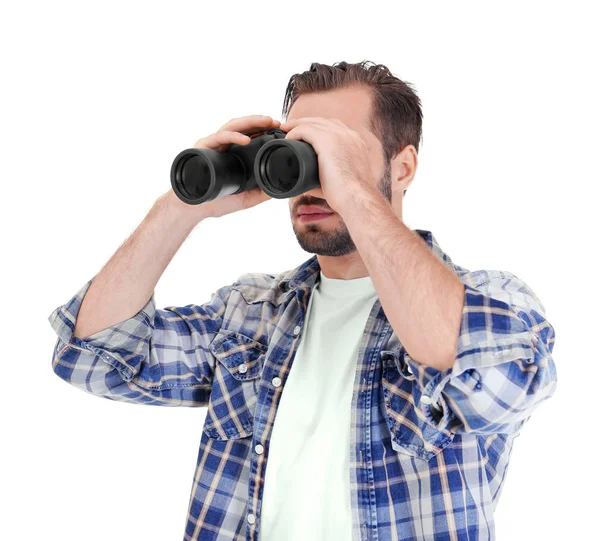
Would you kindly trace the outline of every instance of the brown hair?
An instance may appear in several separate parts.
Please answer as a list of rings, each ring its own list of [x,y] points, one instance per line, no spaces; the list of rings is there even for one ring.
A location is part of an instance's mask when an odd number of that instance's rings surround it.
[[[282,115],[286,120],[292,106],[301,94],[337,89],[356,84],[363,84],[371,89],[373,97],[370,124],[371,130],[381,142],[386,165],[407,145],[412,144],[418,152],[422,136],[422,117],[421,102],[411,84],[394,76],[386,66],[366,60],[352,65],[344,61],[331,65],[312,63],[309,70],[292,76],[289,81],[284,100]]]

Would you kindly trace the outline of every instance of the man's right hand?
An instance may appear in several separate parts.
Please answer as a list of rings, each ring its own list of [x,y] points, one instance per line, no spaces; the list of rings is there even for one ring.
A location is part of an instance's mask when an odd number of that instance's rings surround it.
[[[250,143],[252,135],[258,135],[280,126],[280,122],[268,116],[258,115],[252,115],[233,119],[226,123],[216,132],[206,137],[200,139],[194,144],[193,148],[205,148],[221,152],[226,150],[233,144],[245,145]],[[237,194],[231,194],[212,201],[206,202],[199,205],[190,205],[180,200],[171,188],[164,196],[168,198],[181,209],[181,212],[192,213],[198,213],[203,217],[218,217],[255,206],[272,198],[258,186],[250,190]]]

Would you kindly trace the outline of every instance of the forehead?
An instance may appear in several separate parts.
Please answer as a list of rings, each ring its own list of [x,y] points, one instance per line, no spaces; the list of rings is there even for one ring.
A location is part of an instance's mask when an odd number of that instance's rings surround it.
[[[371,109],[371,93],[367,87],[355,85],[349,87],[321,92],[313,92],[300,95],[290,110],[288,120],[304,117],[316,117],[335,118],[339,119],[352,129],[364,135],[370,132],[369,122]]]

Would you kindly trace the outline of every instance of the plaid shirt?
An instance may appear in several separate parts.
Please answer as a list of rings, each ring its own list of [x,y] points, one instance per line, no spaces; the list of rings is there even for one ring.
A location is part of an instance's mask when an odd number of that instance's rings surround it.
[[[555,392],[557,376],[552,356],[555,334],[539,299],[523,281],[509,272],[492,270],[469,271],[451,262],[429,231],[415,230],[437,256],[460,278],[466,290],[458,348],[453,368],[442,371],[414,362],[393,331],[377,298],[371,310],[360,344],[351,405],[350,479],[353,541],[494,540],[494,514],[516,435],[538,405]],[[264,482],[274,417],[302,335],[309,297],[321,270],[315,255],[293,270],[274,275],[250,272],[214,292],[209,303],[156,309],[154,295],[135,316],[83,339],[72,336],[81,302],[92,280],[88,281],[69,301],[52,312],[48,319],[58,336],[53,355],[53,369],[57,376],[79,389],[112,400],[162,406],[207,407],[184,535],[185,541],[259,541]],[[324,479],[313,479],[314,484],[328,482]]]

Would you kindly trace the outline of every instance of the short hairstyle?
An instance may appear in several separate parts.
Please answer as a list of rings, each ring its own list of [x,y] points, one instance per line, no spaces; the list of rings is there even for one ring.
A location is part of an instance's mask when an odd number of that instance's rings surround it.
[[[282,113],[284,120],[299,96],[303,94],[337,89],[359,84],[367,86],[372,92],[372,108],[370,122],[370,128],[381,142],[386,166],[406,145],[413,145],[418,153],[422,137],[422,115],[421,101],[411,84],[394,76],[386,66],[366,60],[358,63],[337,62],[332,65],[312,63],[309,70],[291,76],[286,90]]]

